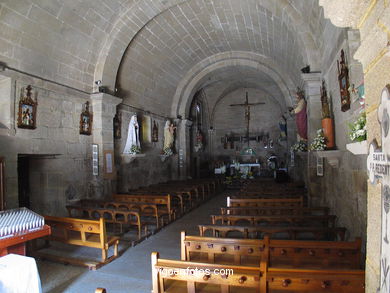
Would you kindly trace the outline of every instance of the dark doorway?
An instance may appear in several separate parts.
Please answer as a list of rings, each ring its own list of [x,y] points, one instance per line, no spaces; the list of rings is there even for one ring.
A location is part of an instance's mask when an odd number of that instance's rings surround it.
[[[30,208],[30,178],[29,173],[30,163],[30,159],[28,156],[24,155],[18,155],[18,169],[17,167],[18,175],[18,191],[19,207],[23,207]]]

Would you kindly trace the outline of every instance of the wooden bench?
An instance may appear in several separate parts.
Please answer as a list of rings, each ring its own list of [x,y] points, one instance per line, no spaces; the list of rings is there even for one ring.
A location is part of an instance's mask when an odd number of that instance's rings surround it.
[[[84,218],[97,220],[103,217],[106,223],[111,223],[119,225],[121,234],[123,231],[123,226],[136,226],[138,234],[138,239],[142,239],[142,233],[143,227],[145,230],[145,234],[147,234],[147,227],[142,224],[140,215],[138,211],[124,210],[119,210],[107,208],[91,207],[82,206],[78,205],[67,205],[66,208],[70,217],[79,218]]]
[[[242,265],[259,266],[262,259],[267,260],[269,267],[321,268],[361,269],[361,239],[359,238],[352,242],[340,241],[312,241],[290,240],[271,240],[266,235],[263,240],[257,239],[241,239],[189,236],[183,231],[181,233],[181,260],[207,262],[213,263]]]
[[[313,215],[315,216],[309,215],[270,215],[272,216],[260,215],[251,216],[245,215],[211,215],[212,224],[232,225],[236,225],[240,222],[250,225],[261,225],[265,224],[272,225],[282,225],[280,224],[288,225],[303,226],[301,225],[312,226],[335,227],[336,216],[332,215]]]
[[[301,269],[273,268],[267,267],[267,263],[262,261],[259,267],[216,264],[160,259],[157,252],[153,252],[151,257],[152,269],[152,280],[153,288],[152,293],[165,293],[176,292],[181,293],[185,292],[189,293],[202,292],[220,292],[225,293],[232,292],[242,293],[246,292],[271,293],[283,292],[316,293],[324,291],[334,293],[364,293],[365,273],[361,270]]]
[[[271,267],[267,269],[266,277],[267,279],[267,291],[260,291],[263,292],[283,292],[312,293],[316,292],[343,293],[365,293],[365,272],[362,270],[344,270],[330,269],[326,270],[302,269],[273,268]]]
[[[247,198],[249,199],[243,198],[235,198],[227,197],[227,207],[251,207],[274,206],[296,206],[303,207],[304,205],[304,201],[303,196],[301,196],[297,198],[265,198],[255,199]]]
[[[160,210],[165,212],[169,215],[168,216],[170,222],[174,220],[175,218],[175,210],[172,204],[171,196],[170,194],[162,195],[140,194],[113,194],[113,198],[115,202],[120,202],[143,203],[141,204],[149,203],[158,205]]]
[[[157,228],[164,226],[164,216],[168,217],[167,222],[169,222],[169,218],[168,211],[161,207],[157,204],[153,203],[131,202],[101,201],[103,200],[86,200],[82,199],[77,203],[79,206],[86,207],[97,207],[116,210],[135,211],[139,213],[141,217],[141,224],[155,224]],[[154,217],[154,222],[145,221],[144,217]]]
[[[192,195],[192,192],[183,192],[163,191],[163,189],[143,188],[142,189],[134,190],[128,190],[129,194],[136,195],[146,195],[144,194],[153,195],[165,195],[170,194],[173,198],[177,198],[178,202],[178,214],[182,214],[188,209],[185,207],[190,207],[190,209],[193,205],[193,201],[195,200]],[[174,205],[173,202],[172,205]]]
[[[151,256],[152,270],[152,280],[153,288],[152,293],[164,293],[173,292],[177,293],[214,292],[221,292],[225,293],[232,292],[245,292],[244,289],[252,289],[252,292],[259,292],[260,288],[265,286],[266,279],[261,277],[261,273],[260,269],[256,267],[224,265],[220,264],[201,263],[182,261],[164,259],[160,259],[158,252],[153,252]],[[260,283],[261,281],[265,283],[261,287]]]
[[[227,237],[228,233],[239,232],[242,238],[252,238],[255,236],[260,234],[265,235],[269,235],[271,238],[281,234],[287,236],[283,236],[283,239],[295,240],[304,238],[304,240],[310,239],[311,240],[328,240],[333,241],[335,240],[344,241],[345,239],[346,228],[340,227],[309,227],[297,226],[299,227],[291,226],[260,226],[216,225],[198,225],[200,236],[205,236],[205,233],[210,230],[213,237]]]
[[[329,215],[329,207],[290,207],[286,206],[274,207],[270,206],[268,207],[221,207],[221,214],[224,215],[283,215]]]
[[[105,222],[104,218],[100,218],[99,220],[92,220],[71,218],[61,217],[45,216],[45,223],[52,227],[52,235],[47,238],[51,241],[56,241],[68,244],[94,248],[101,249],[101,262],[86,262],[79,259],[54,255],[46,253],[38,252],[40,257],[78,265],[84,265],[94,270],[118,257],[118,251],[119,237],[111,236],[107,236]],[[112,256],[108,257],[108,250],[112,245],[114,248],[114,252]]]

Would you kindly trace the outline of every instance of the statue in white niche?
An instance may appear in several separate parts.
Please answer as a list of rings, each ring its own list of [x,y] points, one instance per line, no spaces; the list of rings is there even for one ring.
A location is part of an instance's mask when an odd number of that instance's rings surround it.
[[[136,154],[140,153],[141,149],[140,147],[139,132],[139,126],[137,120],[137,116],[133,115],[130,120],[129,125],[127,139],[123,153],[124,154]]]

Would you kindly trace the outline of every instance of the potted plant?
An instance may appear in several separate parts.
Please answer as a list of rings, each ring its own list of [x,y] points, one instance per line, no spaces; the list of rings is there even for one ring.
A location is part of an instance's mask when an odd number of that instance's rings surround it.
[[[323,134],[325,138],[326,143],[326,147],[327,149],[331,149],[335,147],[334,135],[333,120],[331,117],[330,108],[325,85],[325,81],[323,79],[322,83],[322,87],[320,89],[321,94],[322,116],[322,124]]]
[[[317,135],[313,140],[310,146],[309,145],[309,150],[314,151],[321,151],[325,150],[327,146],[326,143],[326,139],[324,136],[323,130],[322,129],[318,129],[320,130],[317,130]]]

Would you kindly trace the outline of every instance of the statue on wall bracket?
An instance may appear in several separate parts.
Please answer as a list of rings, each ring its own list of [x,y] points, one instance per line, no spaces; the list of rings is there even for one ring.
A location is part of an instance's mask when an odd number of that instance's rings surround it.
[[[22,96],[19,101],[18,120],[18,125],[17,123],[18,128],[33,129],[37,128],[36,127],[36,119],[37,107],[38,103],[37,102],[37,98],[33,99],[32,96],[32,89],[31,85],[28,85],[26,89],[26,96],[23,97],[23,93]]]
[[[349,89],[350,87],[349,82],[349,78],[348,67],[345,60],[344,50],[341,50],[341,61],[337,60],[338,76],[340,90],[341,106],[341,111],[344,112],[350,109],[350,96]]]
[[[80,116],[80,126],[79,133],[83,135],[91,135],[92,131],[92,127],[93,115],[89,108],[89,101],[87,101],[83,106],[83,110]]]

